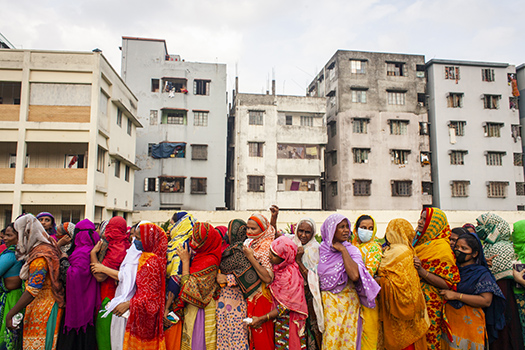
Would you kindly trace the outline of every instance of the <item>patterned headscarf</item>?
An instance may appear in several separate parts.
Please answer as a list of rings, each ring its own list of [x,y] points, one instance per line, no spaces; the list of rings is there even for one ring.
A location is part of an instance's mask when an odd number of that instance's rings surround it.
[[[56,222],[54,217],[51,213],[47,212],[41,212],[35,217],[38,219],[39,219],[43,217],[50,217],[52,221],[52,225],[50,229],[45,231],[51,236],[55,236],[57,232],[56,228],[57,228]]]
[[[496,255],[492,261],[491,271],[497,280],[502,279],[513,279],[513,269],[512,262],[515,258],[514,246],[511,241],[511,232],[510,225],[501,217],[493,213],[488,212],[481,215],[476,219],[478,224],[476,228],[476,232],[479,238],[484,241],[483,247],[485,256],[489,258]]]
[[[192,215],[184,211],[181,211],[174,214],[176,220],[173,224],[169,224],[167,232],[169,237],[168,248],[168,263],[167,272],[168,276],[178,276],[181,274],[180,259],[176,252],[177,248],[187,242],[192,235],[192,231],[196,220]]]
[[[257,261],[264,267],[268,269],[273,269],[269,260],[269,252],[271,244],[275,237],[275,229],[269,222],[266,217],[260,214],[254,214],[248,219],[257,223],[257,225],[261,228],[262,232],[256,235],[252,235],[248,234],[248,238],[252,238],[253,240],[249,246],[254,250],[254,255]]]
[[[167,236],[163,229],[157,225],[152,223],[143,223],[139,225],[141,240],[143,248],[143,252],[153,253],[162,261],[165,266],[166,260],[167,246],[168,242]]]
[[[382,249],[381,245],[377,239],[376,240],[377,226],[375,221],[370,215],[361,215],[357,220],[352,233],[352,244],[357,247],[358,247],[363,257],[364,262],[366,267],[371,275],[374,276],[376,273],[378,268],[381,261],[382,253]],[[369,242],[362,243],[359,239],[357,232],[358,230],[358,226],[357,224],[363,216],[367,216],[370,217],[373,223],[373,233],[372,237]]]

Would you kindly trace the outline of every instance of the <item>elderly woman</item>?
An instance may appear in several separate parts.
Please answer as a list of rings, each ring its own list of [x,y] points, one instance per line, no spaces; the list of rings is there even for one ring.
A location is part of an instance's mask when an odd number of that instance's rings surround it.
[[[26,260],[20,272],[20,277],[26,281],[26,289],[17,303],[8,313],[6,317],[6,327],[13,330],[12,317],[26,308],[23,329],[23,349],[43,349],[46,343],[50,348],[55,350],[60,322],[65,304],[64,299],[64,290],[59,278],[59,269],[61,253],[54,239],[47,234],[42,225],[33,215],[27,214],[15,220],[14,227],[18,233],[17,260]]]
[[[72,244],[71,244],[74,234],[75,224],[71,222],[65,222],[57,227],[57,232],[56,237],[58,241],[57,243],[62,252],[67,253],[70,249]]]
[[[326,219],[321,228],[322,242],[320,246],[320,262],[318,268],[324,310],[325,330],[323,337],[322,349],[359,349],[362,332],[362,321],[360,313],[361,304],[367,307],[375,307],[375,299],[380,290],[379,286],[370,275],[365,266],[359,249],[349,242],[350,234],[350,221],[344,216],[340,214],[332,214]]]

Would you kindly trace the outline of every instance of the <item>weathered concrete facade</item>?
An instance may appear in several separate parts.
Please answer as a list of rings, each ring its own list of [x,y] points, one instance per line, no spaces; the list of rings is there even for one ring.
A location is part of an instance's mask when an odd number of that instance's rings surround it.
[[[314,209],[318,210],[322,208],[322,193],[321,186],[324,167],[324,150],[326,142],[325,107],[325,98],[297,96],[279,96],[241,93],[235,95],[229,118],[228,192],[228,208],[238,210],[265,210],[273,203],[284,209]]]
[[[524,210],[525,196],[523,185],[523,156],[519,114],[518,107],[512,103],[517,97],[513,96],[512,78],[515,80],[516,71],[515,67],[506,63],[472,62],[466,61],[432,59],[427,64],[429,107],[429,116],[431,135],[432,162],[434,182],[434,204],[445,210]]]
[[[122,52],[122,77],[138,97],[140,101],[138,114],[144,128],[139,131],[137,142],[137,163],[142,169],[136,173],[135,196],[135,210],[179,209],[212,210],[225,207],[226,146],[227,122],[226,64],[186,62],[176,55],[168,55],[165,40],[123,37]],[[152,147],[171,143],[179,148],[170,155],[163,154],[163,158],[153,158]]]
[[[65,52],[26,50],[0,50],[0,135],[0,217],[8,223],[24,211],[36,214],[44,210],[52,213],[58,222],[76,221],[86,218],[99,222],[115,215],[129,216],[133,209],[133,185],[134,181],[136,128],[141,126],[136,117],[137,99],[100,52]]]
[[[428,120],[424,97],[426,86],[423,55],[415,55],[346,51],[338,50],[308,87],[307,95],[327,97],[328,144],[326,150],[326,209],[388,209],[397,208],[402,210],[417,209],[432,202],[429,154]]]

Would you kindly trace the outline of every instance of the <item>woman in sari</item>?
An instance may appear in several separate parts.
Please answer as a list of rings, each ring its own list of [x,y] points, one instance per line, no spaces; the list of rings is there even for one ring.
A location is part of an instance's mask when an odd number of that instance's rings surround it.
[[[275,236],[275,229],[265,217],[260,214],[253,214],[249,219],[247,223],[247,237],[252,240],[243,246],[243,252],[255,270],[262,283],[253,294],[248,297],[247,302],[248,309],[247,316],[251,318],[265,315],[273,309],[273,300],[270,291],[267,286],[273,281],[273,269],[269,259],[269,253],[272,242]],[[274,323],[266,321],[258,328],[250,327],[250,350],[274,349]]]
[[[22,288],[22,282],[19,276],[20,270],[24,262],[16,260],[15,251],[18,240],[18,233],[15,231],[13,222],[6,227],[4,235],[4,241],[7,247],[0,255],[0,316],[2,314],[0,330],[0,349],[14,350],[21,349],[22,342],[20,329],[13,331],[6,330],[6,316],[11,309],[18,301],[23,293]]]
[[[421,290],[419,277],[414,265],[415,252],[411,244],[415,233],[411,224],[403,219],[395,219],[390,221],[386,229],[385,238],[387,245],[377,272],[377,279],[381,287],[379,299],[380,318],[383,324],[384,344],[386,350],[399,350],[403,349],[420,350],[427,350],[427,345],[425,336],[430,324],[426,308],[425,298]]]
[[[74,250],[69,257],[70,266],[67,271],[66,288],[66,300],[65,315],[63,325],[63,332],[59,336],[57,349],[70,349],[87,350],[96,348],[96,340],[94,322],[94,318],[100,306],[100,288],[98,283],[91,273],[90,266],[90,252],[100,239],[94,224],[88,219],[84,219],[77,224],[75,228],[75,234],[73,242]]]
[[[461,279],[457,286],[457,291],[443,290],[439,293],[448,301],[445,306],[445,313],[450,325],[451,337],[445,337],[446,344],[442,344],[444,349],[485,349],[486,329],[485,313],[497,315],[495,330],[501,330],[505,324],[505,298],[488,268],[479,239],[476,234],[468,232],[458,237],[454,250],[459,268]]]
[[[54,217],[51,213],[47,212],[40,212],[36,217],[40,222],[48,235],[56,240],[57,240],[56,233],[57,235],[57,227],[56,222]]]
[[[450,230],[447,218],[444,212],[438,208],[424,208],[421,214],[416,231],[416,235],[412,244],[414,248],[416,255],[414,259],[414,263],[420,277],[422,290],[425,297],[430,324],[426,337],[428,349],[437,350],[441,349],[441,344],[442,332],[448,328],[443,312],[445,301],[438,291],[446,289],[453,289],[460,280],[459,270],[456,265],[455,257],[450,247]]]
[[[217,331],[217,350],[246,350],[249,346],[247,325],[242,320],[246,318],[247,312],[247,308],[246,299],[256,291],[261,282],[251,264],[245,256],[243,252],[243,244],[246,239],[246,224],[243,220],[237,219],[229,223],[227,232],[223,240],[229,242],[229,246],[223,251],[220,266],[220,272],[217,276],[217,282],[222,286],[217,303],[216,315]]]
[[[365,266],[372,277],[376,275],[381,260],[382,252],[381,244],[377,241],[376,237],[377,227],[374,219],[368,215],[362,215],[357,219],[352,236],[352,244],[360,249]],[[377,347],[379,334],[378,330],[379,326],[379,307],[372,308],[362,307],[363,326],[362,341],[361,345],[363,350],[375,350]]]
[[[143,250],[142,254],[140,255],[136,278],[136,292],[130,301],[118,305],[119,311],[114,313],[119,316],[129,307],[129,317],[127,322],[123,348],[131,350],[150,350],[157,349],[162,350],[166,349],[164,338],[163,323],[163,313],[165,305],[165,286],[166,268],[167,236],[161,227],[151,223],[139,225],[140,233],[140,240]]]
[[[522,277],[525,270],[519,265],[519,272],[514,266],[513,273],[514,280],[522,286],[518,286],[514,287],[514,294],[518,308],[524,342],[525,342],[525,279]],[[513,224],[513,229],[512,238],[514,246],[514,250],[518,260],[517,264],[525,264],[525,220],[521,220]]]
[[[324,222],[321,228],[322,242],[320,246],[320,260],[318,271],[324,309],[325,329],[323,340],[322,349],[360,349],[362,332],[362,321],[360,313],[361,305],[371,308],[375,307],[375,299],[380,290],[379,286],[370,275],[365,266],[359,249],[349,242],[350,234],[350,222],[346,217],[340,214],[332,214]]]
[[[513,244],[511,241],[511,232],[510,225],[504,219],[497,215],[489,212],[481,215],[477,218],[477,223],[476,232],[479,238],[484,241],[483,248],[485,256],[489,257],[493,257],[490,269],[495,278],[497,283],[506,299],[506,307],[505,311],[506,323],[505,327],[501,331],[495,328],[497,316],[487,312],[486,316],[487,324],[487,330],[489,342],[491,348],[499,349],[520,350],[524,348],[518,309],[514,295],[513,290],[515,283],[513,277],[513,262],[516,258]]]
[[[193,233],[190,242],[190,247],[196,252],[190,265],[190,252],[182,246],[176,250],[182,262],[182,273],[180,297],[180,304],[184,304],[184,318],[181,350],[215,350],[217,344],[216,321],[216,305],[215,298],[218,293],[219,286],[216,280],[220,262],[222,241],[218,232],[208,223],[196,222],[193,228]]]
[[[26,289],[14,307],[6,315],[6,325],[8,329],[13,330],[12,317],[26,308],[23,329],[23,350],[42,349],[55,349],[64,305],[64,290],[59,277],[59,269],[61,252],[57,245],[55,240],[48,235],[38,220],[31,213],[18,218],[13,225],[18,234],[18,243],[16,253],[18,261],[26,260],[20,272],[20,278],[26,281]]]

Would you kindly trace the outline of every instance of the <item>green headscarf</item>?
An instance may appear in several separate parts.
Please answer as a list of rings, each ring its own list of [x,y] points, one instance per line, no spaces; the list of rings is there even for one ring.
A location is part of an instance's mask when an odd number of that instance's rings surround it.
[[[512,235],[514,246],[515,253],[517,254],[522,263],[525,263],[525,220],[521,220],[513,224],[513,231]]]

